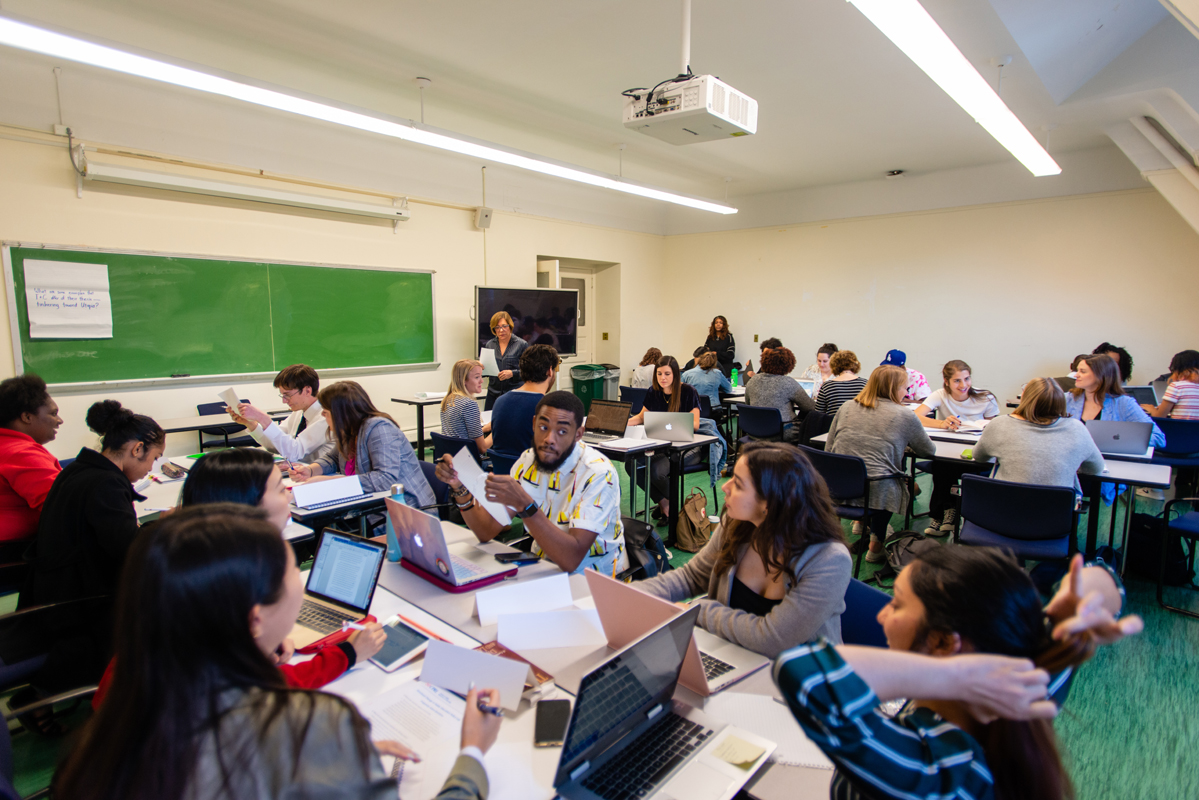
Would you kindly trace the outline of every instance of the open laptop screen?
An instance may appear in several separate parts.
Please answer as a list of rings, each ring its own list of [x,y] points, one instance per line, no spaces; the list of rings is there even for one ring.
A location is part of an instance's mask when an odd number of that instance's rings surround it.
[[[669,712],[669,703],[688,647],[699,608],[695,606],[660,626],[586,675],[580,685],[559,764],[556,787],[569,780],[569,774],[593,746],[598,755],[620,736],[637,725],[639,712],[650,708],[655,702],[667,704],[663,714]]]
[[[386,550],[385,546],[353,537],[325,532],[322,538],[307,585],[307,591],[345,605],[360,609],[368,609]]]
[[[586,421],[586,427],[589,432],[623,435],[630,416],[631,404],[607,401],[593,400],[589,409]]]

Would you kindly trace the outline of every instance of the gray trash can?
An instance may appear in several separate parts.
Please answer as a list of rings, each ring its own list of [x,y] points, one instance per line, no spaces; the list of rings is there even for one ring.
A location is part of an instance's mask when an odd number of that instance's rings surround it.
[[[603,398],[608,401],[619,401],[619,384],[622,372],[618,365],[610,364],[605,364],[601,365],[606,369]]]
[[[606,378],[607,370],[605,366],[596,364],[572,366],[570,372],[573,393],[583,401],[585,413],[589,413],[590,404],[593,399],[604,399],[604,385]]]

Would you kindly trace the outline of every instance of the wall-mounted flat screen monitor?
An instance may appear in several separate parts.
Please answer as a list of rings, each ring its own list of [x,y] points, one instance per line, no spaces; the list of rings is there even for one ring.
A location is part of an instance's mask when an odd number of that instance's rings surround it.
[[[541,288],[525,289],[476,286],[476,315],[479,350],[494,337],[490,327],[490,320],[496,312],[505,311],[513,318],[514,334],[530,344],[549,344],[563,357],[576,355],[577,346],[578,291],[570,289],[549,289]]]

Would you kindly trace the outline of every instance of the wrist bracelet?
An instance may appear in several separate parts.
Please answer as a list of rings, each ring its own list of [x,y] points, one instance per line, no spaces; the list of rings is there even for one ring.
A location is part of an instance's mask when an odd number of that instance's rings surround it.
[[[473,497],[472,497],[469,503],[465,504],[465,505],[455,502],[456,507],[461,511],[469,510],[475,506],[475,501]]]
[[[461,497],[465,495],[469,494],[469,490],[463,485],[455,489],[451,489],[451,494],[456,497]]]

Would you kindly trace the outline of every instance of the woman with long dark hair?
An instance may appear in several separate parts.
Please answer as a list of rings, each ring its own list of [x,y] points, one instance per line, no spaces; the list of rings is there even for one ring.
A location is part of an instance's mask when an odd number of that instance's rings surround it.
[[[1011,556],[996,549],[943,546],[924,552],[897,576],[893,601],[878,614],[890,649],[812,643],[783,654],[774,665],[776,682],[804,731],[836,764],[830,796],[846,798],[970,797],[979,800],[1061,800],[1075,796],[1049,721],[1057,709],[1048,698],[1051,674],[1076,667],[1092,655],[1096,647],[1138,632],[1143,625],[1137,616],[1116,621],[1124,594],[1113,574],[1102,567],[1083,568],[1079,555],[1054,599],[1044,608],[1029,576]],[[905,698],[909,703],[893,718],[879,709],[879,702]]]
[[[675,412],[692,413],[694,430],[700,426],[700,402],[698,393],[694,387],[682,382],[680,369],[677,360],[672,356],[662,356],[657,363],[652,385],[645,398],[642,411],[630,418],[628,425],[643,425],[645,412]],[[653,518],[664,524],[669,515],[669,461],[666,455],[652,456],[650,466],[651,498],[659,507],[653,511]],[[697,447],[689,451],[684,457],[683,466],[692,466],[701,462],[702,456]],[[633,476],[636,464],[632,459],[626,462],[626,472]]]
[[[55,795],[80,800],[178,800],[182,798],[223,798],[329,796],[365,798],[396,797],[395,781],[384,776],[378,752],[409,758],[412,754],[395,742],[370,743],[369,724],[349,702],[337,696],[287,687],[271,656],[294,624],[303,600],[303,585],[292,551],[262,511],[231,504],[212,504],[183,509],[148,528],[130,550],[127,575],[118,600],[117,657],[119,664],[108,699],[89,722],[55,778]],[[498,693],[471,691],[467,697],[460,755],[440,797],[479,797],[487,793],[487,778],[478,757],[494,743],[500,720],[477,710],[478,698],[498,699]]]
[[[705,344],[705,349],[716,353],[719,366],[726,377],[730,376],[736,357],[735,351],[736,347],[734,338],[730,331],[727,319],[721,315],[717,315],[710,324],[709,332]]]
[[[364,492],[388,491],[394,483],[403,484],[405,503],[415,507],[431,506],[437,502],[411,445],[392,417],[376,408],[362,386],[353,381],[341,381],[326,387],[319,394],[322,411],[336,446],[336,451],[308,465],[298,465],[290,471],[291,478],[298,482],[341,476],[358,475]]]
[[[636,584],[641,590],[676,602],[700,595],[701,612],[697,623],[708,631],[772,658],[786,649],[820,636],[838,643],[841,639],[840,617],[851,572],[851,559],[825,483],[805,456],[793,445],[758,441],[745,446],[734,467],[733,476],[723,487],[726,499],[722,520],[706,546],[683,567]]]

